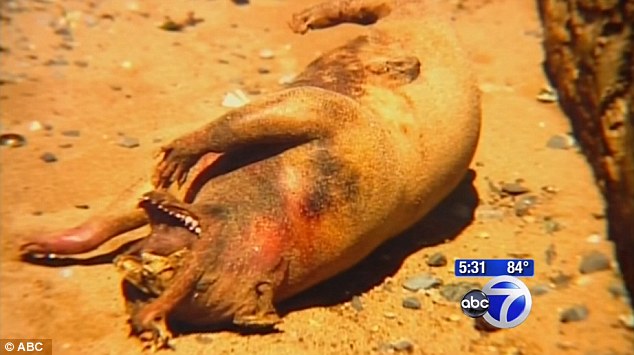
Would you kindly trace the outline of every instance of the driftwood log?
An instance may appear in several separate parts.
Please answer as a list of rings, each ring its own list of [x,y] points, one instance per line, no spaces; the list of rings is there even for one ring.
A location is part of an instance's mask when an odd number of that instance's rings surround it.
[[[549,79],[558,92],[560,105],[571,120],[574,133],[594,171],[596,180],[606,199],[610,238],[615,242],[617,255],[622,273],[631,295],[634,295],[634,75],[634,0],[536,0],[544,29],[545,70]]]

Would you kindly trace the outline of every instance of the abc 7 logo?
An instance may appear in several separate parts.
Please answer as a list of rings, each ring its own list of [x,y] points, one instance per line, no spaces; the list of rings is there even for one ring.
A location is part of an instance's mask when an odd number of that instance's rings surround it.
[[[498,328],[512,328],[524,322],[530,313],[532,302],[530,291],[522,281],[512,276],[498,276],[489,281],[482,290],[472,290],[465,295],[461,302],[461,308],[466,315],[473,318],[477,318],[482,317],[491,325]]]

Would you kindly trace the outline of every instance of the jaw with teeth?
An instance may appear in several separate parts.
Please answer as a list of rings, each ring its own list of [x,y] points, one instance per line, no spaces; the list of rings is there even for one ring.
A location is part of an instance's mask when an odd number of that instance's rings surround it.
[[[124,279],[148,296],[158,296],[170,283],[175,273],[182,265],[184,258],[191,246],[200,235],[202,230],[201,225],[195,213],[189,210],[189,206],[165,192],[154,191],[144,195],[138,206],[145,210],[149,218],[151,229],[151,233],[125,254],[118,257],[115,261],[115,266],[123,275]]]
[[[181,201],[175,201],[169,196],[171,198],[156,198],[156,193],[147,193],[143,198],[139,204],[140,207],[144,208],[147,212],[151,222],[159,224],[163,223],[172,225],[179,224],[199,237],[202,230],[198,219],[194,214],[183,207]]]

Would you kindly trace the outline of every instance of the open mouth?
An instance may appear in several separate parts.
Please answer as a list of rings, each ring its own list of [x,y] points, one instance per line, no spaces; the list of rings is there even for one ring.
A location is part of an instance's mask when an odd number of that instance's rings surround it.
[[[157,201],[146,195],[140,202],[139,206],[145,209],[148,215],[153,223],[170,225],[173,226],[182,226],[199,237],[202,230],[201,229],[200,224],[197,218],[190,212],[178,206],[165,201]]]

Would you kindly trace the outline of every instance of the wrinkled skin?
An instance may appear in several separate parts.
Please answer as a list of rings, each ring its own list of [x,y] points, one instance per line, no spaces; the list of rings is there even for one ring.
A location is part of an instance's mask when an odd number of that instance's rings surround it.
[[[143,195],[141,202],[97,216],[78,227],[28,240],[21,248],[27,254],[71,254],[91,250],[112,237],[149,223],[152,233],[114,261],[126,281],[148,298],[130,305],[130,321],[134,331],[154,350],[168,345],[169,333],[164,325],[167,317],[195,324],[210,324],[228,320],[245,327],[271,327],[279,321],[274,304],[353,266],[383,242],[414,224],[451,192],[465,174],[478,142],[480,119],[479,97],[473,77],[451,30],[416,1],[347,0],[325,2],[294,15],[289,24],[297,34],[346,22],[375,23],[365,34],[318,58],[286,89],[229,112],[196,131],[179,138],[164,147],[152,181],[155,189]]]

